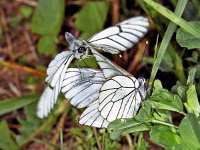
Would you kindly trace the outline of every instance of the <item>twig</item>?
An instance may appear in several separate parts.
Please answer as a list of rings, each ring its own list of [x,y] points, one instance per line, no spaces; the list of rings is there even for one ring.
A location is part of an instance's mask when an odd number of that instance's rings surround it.
[[[113,0],[113,1],[112,5],[113,3],[112,8],[113,8],[112,11],[112,24],[115,24],[119,22],[119,0]]]
[[[107,130],[103,129],[103,133],[102,142],[102,150],[105,150],[105,137],[106,131]]]
[[[5,35],[6,41],[8,51],[12,61],[16,60],[15,59],[15,55],[14,57],[12,42],[11,38],[9,34],[9,31],[7,23],[5,14],[3,9],[1,7],[0,9],[0,20],[5,32],[4,31]]]
[[[115,24],[119,22],[119,0],[113,0],[112,3],[112,24]],[[121,58],[120,60],[118,56],[114,56],[114,62],[118,62],[118,64],[121,60]]]
[[[17,0],[15,1],[20,2],[26,4],[30,6],[36,7],[37,6],[37,2],[36,2],[32,0]]]
[[[36,61],[38,61],[39,60],[35,50],[35,47],[34,47],[30,36],[26,29],[25,30],[23,33],[26,40],[30,48],[30,52],[31,51],[33,56]]]
[[[20,65],[9,62],[4,61],[0,61],[0,65],[4,66],[5,67],[6,67],[20,71],[21,71],[33,74],[40,76],[46,76],[46,73],[42,71],[37,70],[32,68]]]
[[[51,144],[56,145],[57,140],[58,141],[60,133],[60,128],[61,130],[64,126],[65,120],[68,113],[69,112],[64,112],[61,117],[57,125],[57,127],[56,132],[52,140],[52,142],[50,142]],[[52,147],[52,150],[56,149],[54,148],[56,147]],[[60,149],[62,149],[61,147]]]

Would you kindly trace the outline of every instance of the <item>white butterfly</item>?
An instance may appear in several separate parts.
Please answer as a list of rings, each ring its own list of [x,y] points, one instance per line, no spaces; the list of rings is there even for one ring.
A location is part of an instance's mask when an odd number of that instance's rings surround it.
[[[91,69],[68,68],[66,72],[64,74],[63,81],[61,87],[61,91],[65,96],[65,98],[69,100],[70,104],[78,108],[83,108],[87,106],[90,106],[94,101],[98,99],[99,95],[99,92],[100,88],[105,81],[105,77],[104,77],[102,72],[97,70]],[[37,114],[38,117],[42,118],[46,117],[56,102],[58,95],[56,90],[57,86],[54,88],[49,87],[51,86],[47,86],[39,100]]]
[[[102,128],[106,128],[109,123],[110,122],[117,119],[122,118],[132,118],[137,112],[139,108],[141,102],[146,96],[147,87],[146,84],[146,79],[142,78],[137,79],[124,70],[118,66],[114,64],[109,60],[100,54],[92,48],[90,48],[104,74],[106,80],[103,84],[100,90],[98,100],[95,101],[90,105],[88,107],[83,113],[80,118],[79,122],[80,124]]]
[[[106,29],[92,36],[89,40],[85,41],[81,39],[75,39],[75,37],[68,32],[64,35],[66,39],[69,44],[69,51],[65,51],[57,55],[54,60],[51,61],[48,67],[47,72],[47,76],[45,80],[48,84],[48,87],[46,88],[39,101],[37,113],[38,117],[43,118],[48,115],[48,114],[53,107],[61,90],[64,78],[65,78],[65,74],[69,65],[74,58],[79,60],[88,57],[89,50],[92,48],[105,51],[114,54],[121,52],[119,51],[124,51],[130,48],[142,38],[148,30],[149,22],[147,18],[142,16],[138,17],[134,17],[124,21],[112,27]],[[51,93],[51,96],[46,93]]]

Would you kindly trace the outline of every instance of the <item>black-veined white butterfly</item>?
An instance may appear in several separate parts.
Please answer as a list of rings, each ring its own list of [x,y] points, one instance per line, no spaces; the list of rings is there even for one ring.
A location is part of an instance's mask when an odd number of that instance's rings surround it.
[[[137,112],[139,108],[140,104],[143,99],[145,99],[147,90],[146,81],[144,78],[141,78],[137,79],[123,69],[116,65],[106,58],[100,54],[95,50],[91,47],[91,50],[97,61],[103,73],[106,80],[103,84],[100,90],[99,94],[98,101],[95,101],[90,105],[88,107],[83,113],[80,118],[80,119],[79,123],[84,125],[93,126],[101,128],[106,128],[109,122],[121,118],[132,118]]]
[[[141,17],[134,17],[124,21],[112,27],[106,29],[92,36],[89,40],[85,41],[81,39],[75,39],[74,36],[67,32],[65,35],[66,39],[69,44],[69,51],[65,51],[57,55],[54,60],[51,61],[48,67],[47,72],[47,76],[45,80],[48,84],[48,86],[45,90],[41,97],[38,105],[38,109],[37,113],[40,118],[44,118],[50,111],[57,99],[57,97],[61,90],[63,81],[68,67],[70,63],[73,59],[83,59],[88,57],[88,52],[91,47],[95,49],[100,50],[114,54],[118,53],[120,51],[124,51],[130,48],[140,40],[145,34],[148,31],[149,23],[148,19],[145,17],[139,16]],[[52,93],[52,96],[48,95],[49,92]]]
[[[64,74],[63,81],[61,87],[61,92],[64,94],[65,98],[69,100],[70,104],[78,108],[83,108],[87,106],[90,106],[93,102],[97,100],[99,96],[99,91],[102,85],[105,81],[105,77],[104,77],[102,72],[97,70],[91,69],[81,68],[83,69],[73,68],[68,68],[66,72]],[[49,87],[51,86],[47,86],[42,95],[38,104],[37,116],[41,118],[43,118],[47,116],[53,107],[56,102],[58,95],[56,90],[57,86],[54,88]]]

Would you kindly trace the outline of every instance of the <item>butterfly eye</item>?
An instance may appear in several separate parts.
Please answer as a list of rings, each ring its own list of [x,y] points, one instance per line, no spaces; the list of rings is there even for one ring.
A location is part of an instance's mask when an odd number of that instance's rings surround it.
[[[86,48],[84,47],[79,47],[78,50],[79,53],[82,53],[86,51]]]

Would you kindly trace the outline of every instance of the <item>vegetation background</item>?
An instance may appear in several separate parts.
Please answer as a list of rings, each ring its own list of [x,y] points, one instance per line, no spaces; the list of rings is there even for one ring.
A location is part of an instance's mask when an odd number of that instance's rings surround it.
[[[1,0],[0,3],[0,149],[6,150],[27,149],[98,149],[104,150],[119,149],[185,149],[200,149],[200,128],[199,119],[200,107],[198,99],[200,92],[200,60],[199,56],[200,52],[200,0],[170,0],[166,1],[162,0],[112,0],[98,1],[78,0]],[[45,71],[49,62],[54,58],[57,53],[67,50],[67,43],[64,37],[64,32],[70,32],[75,36],[85,39],[107,27],[131,17],[140,15],[148,16],[151,22],[151,26],[147,35],[133,48],[119,55],[123,56],[103,54],[109,58],[132,74],[137,77],[142,76],[149,79],[149,85],[154,85],[147,99],[142,103],[141,108],[137,116],[133,119],[117,120],[113,122],[109,125],[108,130],[99,129],[78,125],[77,118],[82,111],[72,107],[61,95],[55,108],[46,120],[39,120],[35,115],[37,102],[45,86],[44,79],[46,74]],[[81,67],[86,67],[98,68],[95,58],[91,58],[86,61],[87,66],[82,61],[78,62]],[[70,67],[77,67],[76,62],[73,62]],[[144,52],[144,59],[141,65],[140,62]]]

